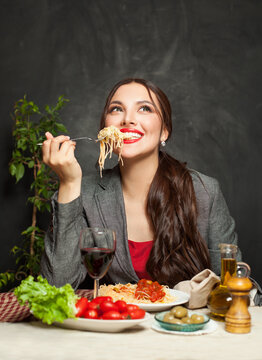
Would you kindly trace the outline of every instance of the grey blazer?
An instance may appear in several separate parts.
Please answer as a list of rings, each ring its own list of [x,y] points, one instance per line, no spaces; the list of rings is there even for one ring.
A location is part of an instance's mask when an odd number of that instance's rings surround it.
[[[87,272],[81,260],[81,255],[79,249],[79,238],[81,229],[85,227],[104,227],[113,229],[116,233],[117,247],[113,262],[102,283],[119,283],[135,282],[139,280],[132,265],[128,244],[126,217],[119,168],[115,167],[114,169],[106,170],[101,179],[98,173],[83,178],[81,196],[67,204],[57,203],[56,196],[52,199],[53,215],[53,221],[45,236],[45,248],[41,262],[41,273],[52,285],[61,286],[68,282],[76,289],[85,280]],[[199,214],[198,219],[198,226],[200,233],[207,244],[210,253],[212,269],[215,273],[220,274],[220,252],[218,246],[220,242],[237,244],[237,236],[235,232],[235,224],[229,212],[217,180],[192,170],[192,177],[197,200]],[[237,260],[242,258],[239,250]]]

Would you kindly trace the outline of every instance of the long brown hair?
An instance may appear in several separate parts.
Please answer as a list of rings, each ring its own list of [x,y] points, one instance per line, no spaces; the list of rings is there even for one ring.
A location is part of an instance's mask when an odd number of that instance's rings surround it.
[[[146,268],[152,279],[172,287],[180,281],[190,279],[199,272],[206,268],[210,268],[210,259],[208,249],[197,228],[197,218],[198,214],[196,198],[191,175],[187,166],[161,150],[159,150],[159,165],[150,187],[147,200],[147,213],[152,223],[154,232],[154,240],[152,249],[146,265]],[[120,86],[134,82],[143,85],[147,90],[157,110],[158,108],[152,98],[151,91],[155,94],[159,104],[159,114],[162,120],[162,127],[166,128],[170,137],[172,130],[172,126],[171,107],[168,99],[164,92],[152,83],[143,79],[132,78],[128,78],[117,83],[113,88],[109,94],[101,117],[100,128],[104,128],[106,115],[112,98],[117,90]]]

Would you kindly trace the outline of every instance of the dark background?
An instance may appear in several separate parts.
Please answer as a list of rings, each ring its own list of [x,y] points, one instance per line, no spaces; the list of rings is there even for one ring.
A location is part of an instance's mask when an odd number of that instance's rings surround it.
[[[240,247],[243,253],[243,260],[251,265],[253,277],[262,283],[262,242],[261,195],[262,167],[261,163],[262,67],[262,0],[150,0],[55,0],[1,0],[0,30],[1,54],[0,90],[1,150],[1,233],[0,272],[12,267],[14,262],[9,250],[20,241],[20,232],[29,226],[31,219],[30,206],[26,204],[28,193],[28,182],[26,178],[16,185],[14,180],[7,171],[12,149],[12,120],[10,116],[14,102],[25,95],[40,106],[55,103],[59,95],[63,94],[71,100],[63,112],[63,120],[71,136],[97,135],[98,122],[107,92],[116,81],[129,76],[143,77],[154,82],[166,92],[173,107],[174,135],[167,147],[168,151],[179,159],[188,162],[189,166],[218,179],[232,215],[236,221]],[[90,143],[78,143],[77,155],[85,173],[94,167],[98,154],[98,147]]]

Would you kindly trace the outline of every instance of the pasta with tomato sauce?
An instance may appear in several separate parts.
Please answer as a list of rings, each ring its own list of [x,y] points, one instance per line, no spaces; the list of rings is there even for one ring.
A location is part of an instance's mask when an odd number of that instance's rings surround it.
[[[156,282],[150,280],[142,279],[136,284],[130,284],[130,283],[123,285],[124,284],[106,285],[101,285],[99,289],[99,296],[112,296],[113,301],[122,300],[126,301],[128,303],[141,303],[148,304],[171,303],[175,301],[175,297],[171,296],[169,293],[169,288]]]

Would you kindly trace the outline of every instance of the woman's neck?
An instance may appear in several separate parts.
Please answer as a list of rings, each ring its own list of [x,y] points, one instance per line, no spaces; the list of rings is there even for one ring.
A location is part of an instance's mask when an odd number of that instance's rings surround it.
[[[158,167],[159,162],[159,158],[154,157],[149,159],[148,158],[136,160],[130,159],[124,159],[124,164],[120,167],[122,182],[122,187],[123,191],[127,196],[135,198],[146,199],[149,189]]]

